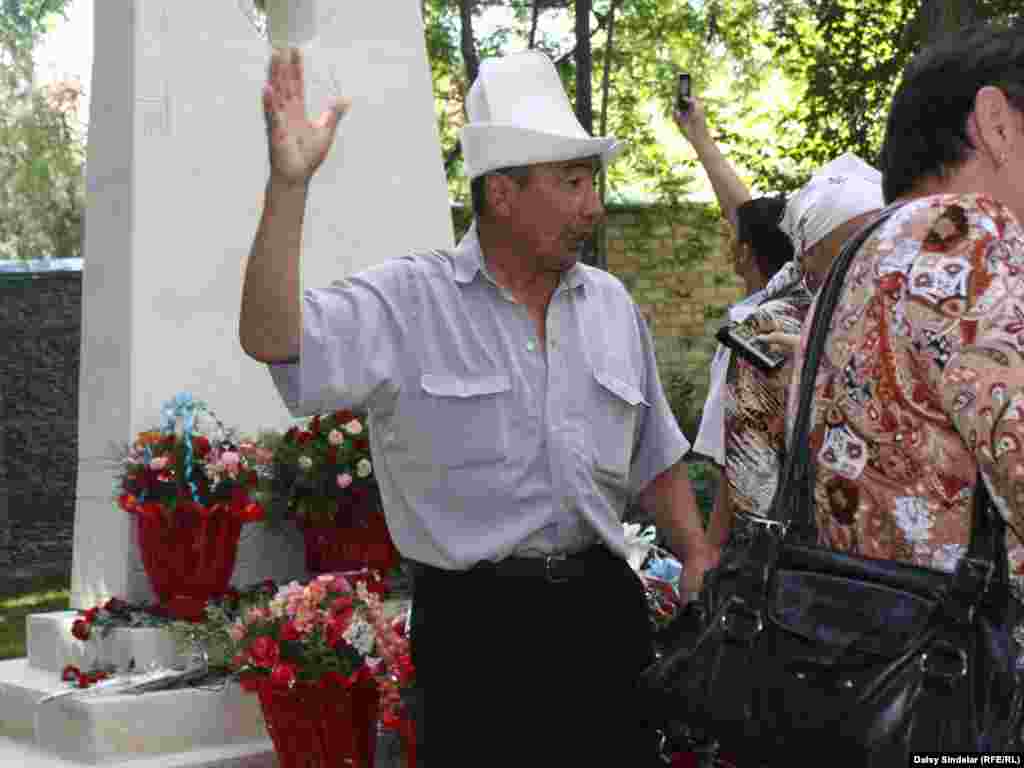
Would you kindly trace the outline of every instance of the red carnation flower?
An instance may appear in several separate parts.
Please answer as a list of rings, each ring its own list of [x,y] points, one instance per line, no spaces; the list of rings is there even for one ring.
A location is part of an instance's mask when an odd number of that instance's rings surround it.
[[[284,440],[287,442],[294,442],[297,438],[299,431],[297,427],[292,427],[287,430],[284,436]]]
[[[280,637],[282,641],[295,641],[301,639],[301,634],[293,621],[287,621],[281,626]]]
[[[303,445],[309,442],[313,438],[313,434],[308,431],[302,431],[297,435],[296,441],[299,445]]]
[[[94,606],[94,607],[87,610],[82,613],[82,616],[85,621],[91,624],[94,620],[100,608]]]
[[[326,453],[326,462],[329,464],[337,464],[337,455],[338,451],[337,447],[332,445],[328,449]]]
[[[210,443],[207,437],[203,436],[197,436],[192,439],[193,454],[201,460],[207,456],[211,449]]]
[[[61,677],[63,682],[70,682],[77,679],[81,673],[78,667],[71,665],[64,666]]]
[[[354,438],[354,444],[356,449],[361,452],[368,452],[370,448],[370,444],[368,439],[362,435],[358,437]]]
[[[280,663],[274,666],[270,674],[270,680],[273,685],[284,688],[291,686],[296,681],[296,671],[294,665],[287,663]]]
[[[337,616],[333,617],[326,622],[324,629],[324,638],[329,647],[336,648],[344,643],[344,633],[347,629],[350,623],[351,612],[345,616]]]
[[[280,661],[280,648],[276,641],[272,638],[266,636],[256,637],[249,649],[250,656],[254,664],[258,666],[272,668]]]
[[[330,687],[346,687],[346,676],[339,672],[331,670],[331,671],[324,672],[318,682],[320,686],[325,688]]]
[[[78,640],[85,641],[89,639],[91,631],[90,623],[82,619],[78,619],[73,622],[71,631],[72,635]]]
[[[309,431],[313,434],[311,435],[316,435],[320,433],[320,416],[316,414],[311,420],[309,426]]]

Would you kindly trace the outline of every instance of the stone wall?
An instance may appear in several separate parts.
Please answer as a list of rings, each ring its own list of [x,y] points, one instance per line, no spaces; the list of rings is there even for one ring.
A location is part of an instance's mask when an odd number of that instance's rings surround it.
[[[0,562],[8,568],[70,562],[77,467],[77,423],[81,293],[81,272],[45,272],[33,274],[0,274]]]

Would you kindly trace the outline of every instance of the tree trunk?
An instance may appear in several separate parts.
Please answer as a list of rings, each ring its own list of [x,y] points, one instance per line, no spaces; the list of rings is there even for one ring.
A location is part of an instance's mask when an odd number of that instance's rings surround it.
[[[592,0],[575,0],[575,25],[576,45],[574,58],[576,66],[576,114],[581,124],[589,134],[593,134],[592,81],[592,54],[590,24],[590,17],[592,6]]]
[[[528,48],[532,50],[535,48],[537,31],[538,27],[540,11],[540,4],[543,0],[534,0],[531,11],[531,23],[528,40]]]
[[[461,52],[463,57],[467,79],[467,83],[471,85],[476,79],[479,68],[479,62],[473,29],[472,12],[476,4],[475,0],[459,0],[459,7],[461,26]]]
[[[614,48],[614,28],[616,7],[618,0],[613,0],[609,9],[607,21],[607,37],[604,54],[601,91],[601,110],[598,135],[603,136],[607,133],[609,91],[610,87],[610,75],[612,59]],[[596,249],[594,264],[600,268],[607,270],[607,243],[605,223],[604,220],[599,227],[595,237]],[[599,196],[603,206],[606,196],[607,178],[606,168],[602,167],[599,180]]]

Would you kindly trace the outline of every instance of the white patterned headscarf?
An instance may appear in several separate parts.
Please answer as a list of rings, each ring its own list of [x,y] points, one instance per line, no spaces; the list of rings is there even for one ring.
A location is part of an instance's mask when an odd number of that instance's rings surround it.
[[[798,258],[844,223],[865,213],[884,207],[881,173],[852,153],[846,153],[819,169],[801,189],[789,198],[782,219],[779,224],[781,230],[790,238]]]

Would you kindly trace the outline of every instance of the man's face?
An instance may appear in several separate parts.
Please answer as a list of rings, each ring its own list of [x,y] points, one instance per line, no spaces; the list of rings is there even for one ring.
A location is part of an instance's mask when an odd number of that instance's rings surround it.
[[[597,193],[595,177],[598,166],[597,159],[582,160],[533,166],[529,176],[513,197],[508,222],[519,240],[526,246],[524,256],[532,260],[531,266],[537,270],[563,272],[571,268],[578,260],[584,243],[591,237],[605,213]]]

